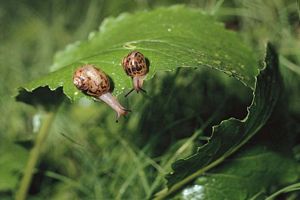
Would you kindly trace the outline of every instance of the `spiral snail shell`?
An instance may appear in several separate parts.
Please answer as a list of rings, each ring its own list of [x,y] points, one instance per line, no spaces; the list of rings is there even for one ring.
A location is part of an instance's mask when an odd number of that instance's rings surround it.
[[[123,68],[127,75],[131,77],[133,80],[133,89],[124,96],[128,96],[131,92],[135,90],[137,92],[141,91],[146,92],[142,87],[145,77],[149,70],[147,65],[146,60],[143,54],[137,51],[133,51],[123,58],[122,63]]]
[[[115,110],[117,114],[117,121],[120,116],[123,116],[127,114],[129,110],[125,109],[110,92],[110,83],[108,78],[106,74],[101,70],[92,65],[87,64],[78,68],[74,73],[73,78],[73,82],[76,87],[88,95],[92,96],[103,101],[108,104],[111,108]]]

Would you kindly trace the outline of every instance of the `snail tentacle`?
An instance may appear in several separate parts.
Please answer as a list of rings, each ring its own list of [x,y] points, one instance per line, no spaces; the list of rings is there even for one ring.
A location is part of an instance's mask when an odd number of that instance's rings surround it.
[[[124,115],[128,114],[129,110],[124,108],[111,93],[105,93],[98,97],[98,99],[99,99],[103,101],[107,104],[114,110],[116,111],[117,115],[117,119],[121,117],[119,116],[126,116]]]

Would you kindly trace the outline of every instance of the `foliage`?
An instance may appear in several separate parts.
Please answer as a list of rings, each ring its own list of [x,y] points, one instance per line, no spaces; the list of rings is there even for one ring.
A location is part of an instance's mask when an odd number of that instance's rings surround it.
[[[17,186],[19,173],[17,174],[15,173],[21,171],[28,157],[28,152],[23,148],[18,145],[5,141],[1,141],[0,151],[1,153],[0,166],[0,174],[1,178],[0,183],[0,189],[3,191],[8,190],[12,190]]]
[[[265,147],[258,146],[253,148],[249,148],[246,152],[243,152],[233,158],[228,160],[220,167],[218,167],[210,172],[205,174],[196,180],[193,186],[188,187],[182,191],[180,199],[192,199],[194,196],[198,199],[266,199],[265,195],[268,191],[269,185],[275,184],[284,184],[296,181],[298,177],[294,172],[297,171],[297,165],[289,158],[284,157],[284,156]]]
[[[174,171],[167,177],[169,189],[166,195],[181,187],[201,174],[209,170],[225,160],[229,156],[239,149],[243,145],[263,126],[268,119],[278,99],[281,89],[281,82],[278,70],[278,59],[276,54],[271,45],[268,45],[265,60],[266,69],[264,69],[258,77],[257,84],[255,89],[253,101],[248,109],[248,115],[242,120],[232,118],[221,122],[220,125],[214,126],[212,134],[207,144],[200,147],[195,154],[183,160],[179,160],[172,165]],[[165,194],[161,194],[163,197]]]
[[[149,66],[150,70],[148,77],[153,77],[156,72],[163,71],[173,71],[178,67],[193,67],[206,66],[223,71],[239,80],[249,87],[253,88],[255,77],[257,74],[257,68],[253,67],[255,60],[253,53],[243,44],[239,40],[235,33],[224,29],[222,24],[217,23],[208,16],[202,14],[198,10],[185,8],[181,6],[175,6],[170,8],[163,8],[157,9],[151,12],[141,12],[133,15],[123,14],[116,18],[109,18],[104,21],[100,28],[99,32],[92,32],[89,37],[89,41],[77,42],[68,46],[66,50],[57,54],[52,69],[55,71],[46,76],[32,82],[25,86],[25,89],[30,92],[41,86],[47,86],[52,90],[63,87],[64,94],[73,100],[83,97],[74,86],[71,77],[77,67],[86,64],[94,64],[99,67],[110,76],[114,84],[114,94],[119,94],[131,88],[131,81],[125,73],[121,65],[121,59],[131,51],[136,50],[142,51],[150,62]]]

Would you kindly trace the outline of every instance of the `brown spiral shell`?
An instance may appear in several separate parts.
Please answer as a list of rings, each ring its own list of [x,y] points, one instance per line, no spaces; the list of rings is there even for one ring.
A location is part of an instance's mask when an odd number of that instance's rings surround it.
[[[86,65],[79,67],[74,73],[73,78],[73,82],[76,87],[87,94],[95,97],[99,97],[103,94],[109,92],[110,88],[110,84],[109,80],[107,76],[104,72],[97,68],[93,65]]]
[[[143,76],[148,73],[148,69],[145,58],[143,54],[137,51],[133,51],[123,58],[122,63],[123,68],[128,76],[135,77]]]

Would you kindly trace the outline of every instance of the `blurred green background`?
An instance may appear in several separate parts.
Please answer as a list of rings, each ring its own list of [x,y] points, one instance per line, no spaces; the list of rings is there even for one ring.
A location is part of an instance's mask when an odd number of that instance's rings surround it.
[[[73,104],[67,101],[60,106],[49,136],[43,148],[42,157],[37,168],[29,193],[30,199],[125,199],[141,199],[148,196],[164,183],[164,175],[170,171],[170,163],[179,158],[173,156],[174,150],[198,128],[203,127],[203,137],[209,134],[211,126],[231,116],[242,118],[246,113],[246,106],[251,102],[251,93],[240,84],[220,73],[216,74],[209,70],[187,70],[181,69],[173,73],[161,73],[145,85],[148,95],[133,95],[127,99],[120,97],[120,101],[142,112],[135,112],[116,125],[114,119],[114,113],[105,105],[88,101],[80,101]],[[257,52],[263,52],[263,42],[269,39],[277,46],[280,56],[280,67],[285,85],[285,99],[286,109],[291,123],[300,121],[300,43],[299,6],[296,0],[275,0],[271,1],[257,0],[231,0],[226,1],[210,0],[199,1],[195,0],[91,0],[81,1],[59,0],[47,1],[31,0],[9,1],[0,0],[0,75],[0,113],[0,163],[15,170],[0,169],[0,199],[9,199],[14,195],[21,176],[20,171],[26,162],[26,151],[15,149],[14,142],[26,149],[30,149],[42,116],[38,109],[15,101],[13,97],[16,93],[16,89],[23,84],[48,73],[55,53],[71,43],[86,39],[89,33],[98,29],[103,19],[110,16],[116,16],[123,12],[133,12],[139,10],[150,10],[160,6],[167,6],[175,4],[185,4],[192,7],[198,7],[216,16],[228,28],[239,32],[244,41]],[[193,145],[179,156],[188,155],[193,149]],[[182,103],[182,108],[175,110],[178,101]],[[300,132],[299,126],[295,126],[295,134]],[[188,98],[192,93],[194,98]],[[163,99],[157,97],[164,95]]]

